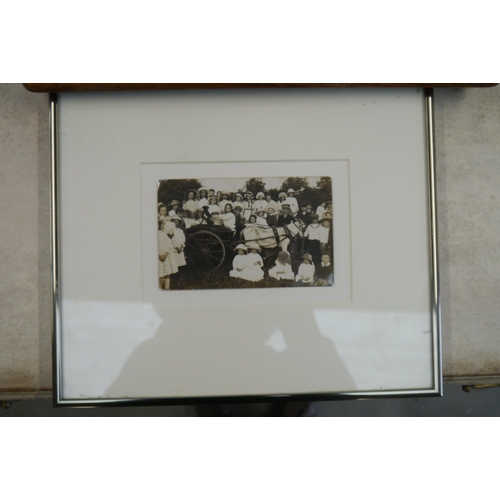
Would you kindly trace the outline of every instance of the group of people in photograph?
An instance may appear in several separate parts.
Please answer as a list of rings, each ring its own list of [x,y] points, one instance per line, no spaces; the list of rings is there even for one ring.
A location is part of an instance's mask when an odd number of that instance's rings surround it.
[[[286,251],[279,252],[274,267],[268,269],[268,274],[272,279],[295,281],[298,286],[329,285],[333,282],[333,264],[332,203],[331,198],[316,206],[301,197],[302,190],[289,189],[279,193],[277,199],[273,199],[270,193],[261,191],[254,194],[249,191],[231,193],[202,187],[197,190],[189,190],[182,201],[174,199],[158,205],[159,243],[159,261],[160,287],[167,290],[170,286],[170,276],[179,272],[187,264],[184,252],[186,237],[186,230],[196,225],[219,226],[231,231],[231,240],[238,243],[235,247],[236,255],[230,277],[256,282],[265,278],[265,267],[258,241],[244,241],[241,231],[250,226],[264,229],[285,227],[292,223],[300,224],[302,231],[297,240],[295,259]]]

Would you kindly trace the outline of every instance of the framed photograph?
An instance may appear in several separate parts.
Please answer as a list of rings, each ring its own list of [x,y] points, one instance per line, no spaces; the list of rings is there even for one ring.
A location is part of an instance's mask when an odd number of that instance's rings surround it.
[[[51,95],[53,218],[54,396],[56,405],[137,404],[183,404],[207,401],[257,401],[441,395],[442,387],[433,146],[432,91],[420,88],[272,88],[181,91],[61,93]]]

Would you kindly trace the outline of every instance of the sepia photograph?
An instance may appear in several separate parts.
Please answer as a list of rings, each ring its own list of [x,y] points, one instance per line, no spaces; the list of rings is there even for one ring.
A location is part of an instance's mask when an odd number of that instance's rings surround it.
[[[158,253],[159,287],[163,290],[187,290],[255,288],[313,287],[332,286],[334,282],[333,219],[332,178],[323,176],[319,177],[306,176],[298,177],[220,178],[172,179],[158,180]]]

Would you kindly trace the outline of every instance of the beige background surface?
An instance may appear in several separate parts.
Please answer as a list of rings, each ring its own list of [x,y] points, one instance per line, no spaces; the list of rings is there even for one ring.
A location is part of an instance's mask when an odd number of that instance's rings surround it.
[[[500,348],[498,328],[500,313],[498,302],[500,283],[500,233],[500,120],[500,87],[489,89],[445,89],[436,91],[436,131],[438,186],[438,223],[442,309],[444,375],[447,379],[458,382],[500,379]],[[0,399],[31,395],[51,390],[51,350],[49,181],[48,95],[28,93],[20,84],[0,84],[0,217],[1,236],[0,251]]]

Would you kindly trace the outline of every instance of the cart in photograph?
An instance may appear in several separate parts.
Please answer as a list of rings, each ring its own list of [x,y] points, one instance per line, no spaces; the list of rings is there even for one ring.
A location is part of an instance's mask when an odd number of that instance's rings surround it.
[[[202,225],[192,226],[186,230],[185,254],[191,264],[204,269],[218,269],[224,262],[229,250],[233,252],[235,247],[240,243],[256,242],[260,246],[265,257],[276,254],[280,249],[287,250],[289,244],[294,242],[296,236],[306,228],[300,220],[296,220],[284,227],[271,227],[259,225],[248,226],[242,230],[240,238],[235,238],[233,230],[221,225]]]

